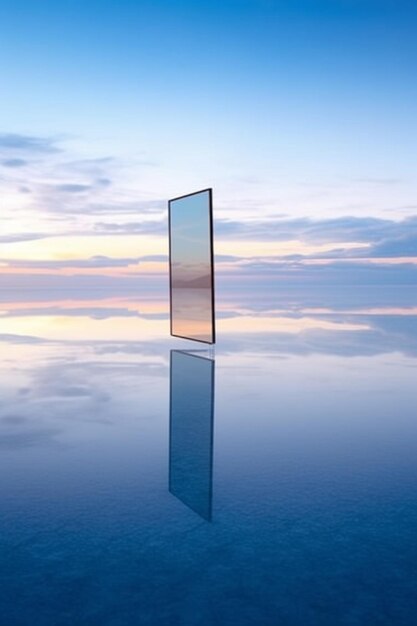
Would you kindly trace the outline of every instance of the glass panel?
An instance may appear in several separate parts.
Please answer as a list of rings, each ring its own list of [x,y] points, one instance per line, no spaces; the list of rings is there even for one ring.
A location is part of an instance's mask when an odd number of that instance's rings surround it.
[[[169,473],[169,491],[191,509],[206,520],[211,520],[212,502],[213,442],[214,390],[214,360],[173,350],[171,354],[170,385],[170,444]]]
[[[170,268],[171,326],[171,335],[209,343],[215,343],[214,312],[213,248],[212,225],[212,189],[208,189],[171,200],[169,204]]]

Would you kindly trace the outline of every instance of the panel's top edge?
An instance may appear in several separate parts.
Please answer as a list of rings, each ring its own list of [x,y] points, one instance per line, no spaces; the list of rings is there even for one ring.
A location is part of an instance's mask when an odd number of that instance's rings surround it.
[[[212,188],[210,187],[186,194],[173,198],[168,200],[168,203],[172,203],[171,202],[195,195],[206,192],[212,192]]]

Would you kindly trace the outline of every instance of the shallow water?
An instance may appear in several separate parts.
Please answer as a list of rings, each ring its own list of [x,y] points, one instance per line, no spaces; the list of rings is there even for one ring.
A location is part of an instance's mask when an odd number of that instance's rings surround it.
[[[62,295],[2,296],[0,319],[0,612],[3,625],[160,625],[253,624],[388,625],[415,624],[417,569],[417,298],[409,289],[363,290],[350,298],[342,291],[316,295],[315,290],[285,293],[278,299],[265,294],[222,294],[218,302],[218,345],[211,351],[197,344],[169,337],[165,294],[138,298],[97,294],[75,300]]]

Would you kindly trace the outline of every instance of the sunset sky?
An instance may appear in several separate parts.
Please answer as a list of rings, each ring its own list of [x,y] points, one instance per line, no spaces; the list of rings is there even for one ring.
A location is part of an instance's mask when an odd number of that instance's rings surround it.
[[[129,1],[76,0],[71,2],[0,0],[0,289],[105,289],[158,288],[167,278],[167,199],[204,188],[214,188],[215,246],[218,279],[246,286],[287,282],[415,284],[417,275],[417,174],[415,152],[417,141],[417,84],[415,77],[417,7],[414,2],[379,0],[313,0]]]

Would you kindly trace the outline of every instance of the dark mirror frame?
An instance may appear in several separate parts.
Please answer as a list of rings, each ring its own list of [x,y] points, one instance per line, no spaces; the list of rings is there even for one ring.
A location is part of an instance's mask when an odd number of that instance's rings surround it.
[[[215,294],[214,271],[213,219],[213,192],[212,188],[208,188],[173,198],[168,201],[169,246],[169,282],[170,304],[170,335],[176,337],[190,340],[208,344],[214,344],[216,340],[215,313]],[[208,193],[208,198],[209,204],[208,208],[209,214],[209,233],[210,265],[211,287],[211,316],[212,338],[211,342],[186,336],[178,335],[173,333],[172,294],[172,256],[171,251],[172,247],[171,240],[172,235],[171,222],[171,205],[177,201],[193,196],[205,193]]]

